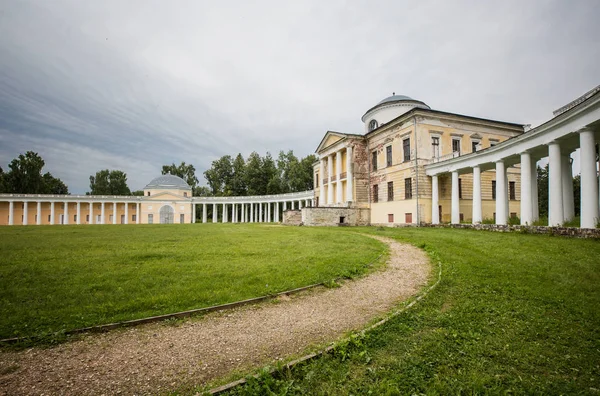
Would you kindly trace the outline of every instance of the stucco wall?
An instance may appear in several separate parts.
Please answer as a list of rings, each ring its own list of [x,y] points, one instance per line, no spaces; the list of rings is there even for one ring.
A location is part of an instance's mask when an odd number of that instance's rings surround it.
[[[340,224],[340,218],[344,216],[344,224],[356,226],[357,225],[370,225],[370,213],[369,209],[361,208],[334,208],[320,207],[318,208],[302,208],[302,219],[304,225],[313,226],[336,226]]]

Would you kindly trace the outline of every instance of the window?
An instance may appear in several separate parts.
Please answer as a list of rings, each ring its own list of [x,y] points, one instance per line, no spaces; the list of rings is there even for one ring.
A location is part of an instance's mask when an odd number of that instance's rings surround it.
[[[137,219],[137,217],[134,213],[134,215],[132,215],[132,221],[134,221],[134,223]]]
[[[494,179],[492,182],[492,199],[496,200],[496,182]]]
[[[345,222],[345,216],[340,216],[339,219],[339,224],[344,224]]]
[[[112,223],[113,221],[113,215],[111,215],[113,214],[109,215],[109,222]]]
[[[316,173],[315,182],[315,187],[318,188],[319,186],[319,173]]]
[[[373,170],[377,170],[377,153],[378,152],[374,151],[372,153],[372,168]]]
[[[462,180],[460,177],[458,180],[459,199],[462,199],[463,198],[462,193]]]
[[[405,213],[405,223],[410,224],[412,223],[412,213]]]
[[[405,181],[405,199],[412,199],[412,179],[410,178],[406,178]]]
[[[148,224],[153,224],[153,214],[148,214]]]
[[[392,147],[391,145],[386,147],[386,166],[388,166],[388,167],[392,165]]]
[[[372,119],[369,123],[369,132],[375,130],[377,127],[378,129],[378,122],[374,119]]]
[[[403,161],[406,162],[410,161],[410,138],[407,138],[403,140]]]
[[[490,147],[496,146],[498,144],[498,140],[492,139],[490,139]]]
[[[89,214],[87,215],[86,216],[86,222],[90,223],[89,222],[90,218]]]
[[[125,224],[125,215],[121,215],[120,224]]]
[[[476,152],[478,147],[480,143],[479,141],[474,141],[474,140],[470,143],[472,143],[472,152]]]
[[[185,193],[184,191],[184,197],[187,197],[188,196],[186,191]]]
[[[392,214],[388,214],[388,222],[390,223],[394,223],[394,215]]]
[[[440,138],[437,136],[433,136],[432,139],[432,158],[439,158],[440,156]]]
[[[147,196],[150,196],[151,195],[149,191],[147,192]]]
[[[393,201],[394,199],[393,182],[394,181],[391,181],[387,183],[387,187],[388,191],[387,190],[388,197],[388,201]]]
[[[509,184],[509,199],[512,200],[516,200],[516,185],[514,181],[510,181]]]
[[[180,214],[180,224],[184,224],[185,220],[185,216],[184,214]]]
[[[51,215],[48,215],[48,222],[52,221],[51,220]]]
[[[378,202],[378,185],[374,185],[373,188],[373,202],[376,203]]]
[[[459,156],[461,152],[460,147],[461,140],[459,139],[453,139],[452,142],[452,149],[453,153],[457,153]]]
[[[74,222],[77,222],[77,215],[74,215]]]
[[[97,224],[101,224],[101,215],[97,215],[97,219],[96,222]]]

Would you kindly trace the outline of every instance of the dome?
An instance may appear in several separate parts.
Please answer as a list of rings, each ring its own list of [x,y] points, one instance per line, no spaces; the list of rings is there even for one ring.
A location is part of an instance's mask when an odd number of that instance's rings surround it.
[[[191,187],[181,178],[177,176],[169,174],[165,174],[167,175],[162,175],[154,179],[143,188],[146,189],[172,189],[191,190]]]
[[[385,102],[404,101],[415,101],[415,99],[409,97],[404,95],[393,95],[391,96],[386,98],[380,101],[378,104],[387,103]]]

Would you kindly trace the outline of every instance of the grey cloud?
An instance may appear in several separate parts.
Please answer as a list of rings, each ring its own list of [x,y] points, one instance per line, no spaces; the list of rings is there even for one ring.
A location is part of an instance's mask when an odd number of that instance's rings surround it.
[[[537,124],[550,118],[551,111],[598,84],[597,66],[600,59],[598,1],[473,2],[327,1],[189,2],[129,1],[84,2],[59,0],[51,2],[7,1],[0,6],[0,162],[3,166],[21,152],[36,148],[56,175],[64,179],[74,192],[86,192],[89,174],[111,166],[127,172],[133,188],[139,188],[155,175],[164,163],[185,161],[196,166],[199,176],[220,155],[293,149],[299,155],[311,154],[326,129],[362,133],[360,118],[363,112],[393,91],[415,97],[437,109],[502,120]]]

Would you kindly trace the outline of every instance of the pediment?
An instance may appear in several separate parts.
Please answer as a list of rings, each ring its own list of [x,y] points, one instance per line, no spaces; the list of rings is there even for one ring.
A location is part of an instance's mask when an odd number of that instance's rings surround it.
[[[332,131],[328,131],[325,135],[317,148],[316,152],[318,153],[322,150],[333,145],[334,144],[346,138],[349,135],[341,133]]]
[[[157,193],[153,195],[143,197],[147,200],[188,200],[191,198],[189,197],[185,197],[182,195],[178,195],[171,192],[160,192],[162,193]]]

